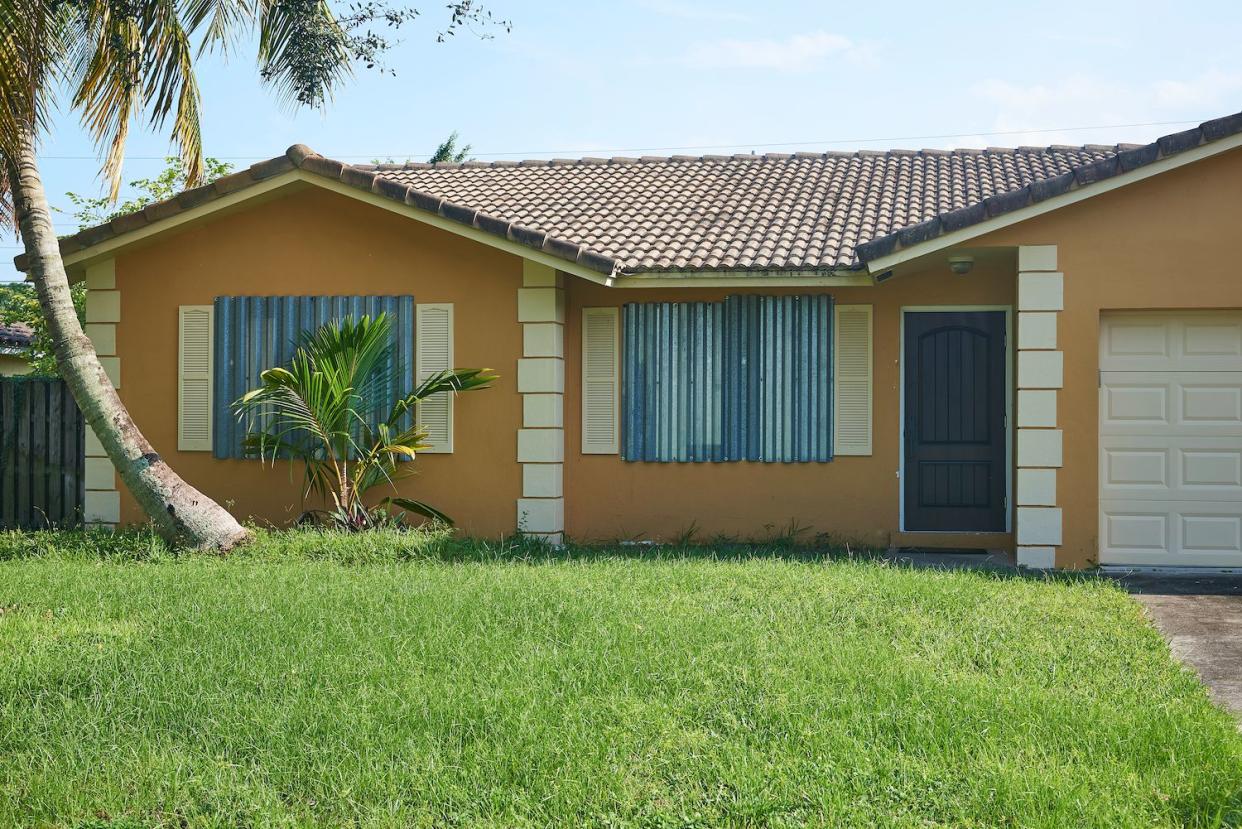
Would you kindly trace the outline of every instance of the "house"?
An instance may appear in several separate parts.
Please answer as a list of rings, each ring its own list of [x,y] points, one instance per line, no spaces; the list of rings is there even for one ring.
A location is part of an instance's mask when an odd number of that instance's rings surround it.
[[[27,325],[20,323],[0,324],[0,377],[26,374],[30,372],[29,354],[33,339],[33,330]]]
[[[787,525],[879,545],[1012,549],[1025,566],[1075,568],[1093,565],[1242,567],[1242,273],[1232,241],[1242,218],[1242,113],[1140,145],[571,160],[390,166],[348,166],[296,145],[278,157],[62,241],[66,264],[88,287],[87,330],[136,422],[182,476],[241,516],[281,523],[300,513],[297,471],[241,459],[228,404],[273,362],[300,328],[348,311],[392,310],[402,332],[396,366],[413,375],[451,366],[490,366],[504,375],[493,389],[423,409],[434,446],[404,488],[455,516],[466,532],[489,536],[521,529],[554,540],[663,539],[696,529],[699,538],[760,536]],[[143,517],[89,435],[87,514],[96,523],[131,523]]]

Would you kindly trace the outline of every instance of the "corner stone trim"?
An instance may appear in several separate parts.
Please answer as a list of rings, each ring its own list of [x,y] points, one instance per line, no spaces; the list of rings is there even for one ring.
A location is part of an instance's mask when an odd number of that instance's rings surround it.
[[[117,355],[116,331],[120,318],[120,292],[116,289],[115,260],[110,259],[87,267],[86,274],[87,299],[85,330],[95,348],[101,363],[116,388],[120,387],[120,359]],[[85,436],[85,472],[84,521],[87,527],[114,529],[120,522],[120,500],[115,468],[97,437],[88,425]]]
[[[563,424],[565,379],[564,348],[565,299],[561,275],[551,267],[523,260],[523,285],[518,290],[518,321],[523,327],[523,353],[517,365],[518,390],[523,400],[523,420],[517,432],[517,459],[522,469],[522,491],[517,503],[517,529],[522,533],[559,546],[564,538],[563,468],[565,443]]]
[[[1053,245],[1019,246],[1017,285],[1018,304],[1017,365],[1018,378],[1016,532],[1018,565],[1034,569],[1050,569],[1056,566],[1056,547],[1062,543],[1062,512],[1057,503],[1057,469],[1063,465],[1061,438],[1057,415],[1058,390],[1063,386],[1063,352],[1057,348],[1059,316],[1064,306],[1064,275],[1057,271],[1057,247]]]

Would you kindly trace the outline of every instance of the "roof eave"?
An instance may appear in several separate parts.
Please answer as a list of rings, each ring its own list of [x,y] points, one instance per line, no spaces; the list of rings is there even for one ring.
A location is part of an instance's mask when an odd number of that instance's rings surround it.
[[[441,228],[601,284],[609,284],[621,269],[621,262],[568,241],[448,201],[368,171],[321,157],[302,145],[295,145],[283,156],[274,158],[113,220],[62,239],[60,245],[66,267],[94,260],[148,237],[301,181],[320,186],[412,217]],[[26,272],[28,259],[24,253],[13,260],[18,269]]]
[[[872,275],[864,269],[854,268],[824,268],[826,269],[782,270],[761,269],[749,270],[681,271],[649,271],[624,274],[614,281],[613,287],[646,289],[677,288],[757,287],[861,287],[875,285]]]

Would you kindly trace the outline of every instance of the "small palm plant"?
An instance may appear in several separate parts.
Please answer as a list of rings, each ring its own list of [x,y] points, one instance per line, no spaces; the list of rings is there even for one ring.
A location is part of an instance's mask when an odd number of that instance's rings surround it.
[[[392,321],[384,313],[375,317],[345,318],[303,335],[289,367],[272,367],[261,374],[262,386],[245,394],[232,405],[239,419],[250,416],[252,423],[243,444],[247,454],[273,463],[281,457],[304,466],[304,497],[316,492],[332,505],[330,510],[311,510],[303,518],[351,530],[367,529],[394,519],[390,507],[452,525],[446,514],[424,503],[402,497],[388,496],[369,507],[364,497],[372,489],[412,475],[415,455],[426,448],[427,430],[415,422],[416,404],[432,396],[485,389],[498,377],[488,369],[451,369],[430,376],[382,411],[393,382],[390,366]]]

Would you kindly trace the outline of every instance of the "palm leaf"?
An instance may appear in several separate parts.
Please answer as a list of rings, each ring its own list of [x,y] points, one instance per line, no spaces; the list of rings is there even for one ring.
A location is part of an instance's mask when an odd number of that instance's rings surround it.
[[[243,446],[247,454],[272,463],[282,457],[303,465],[307,491],[332,499],[338,509],[351,516],[367,515],[362,496],[377,486],[394,484],[414,473],[413,459],[426,448],[427,430],[406,420],[417,403],[433,395],[488,388],[496,376],[487,369],[456,369],[438,372],[396,402],[381,420],[378,404],[392,389],[392,320],[383,313],[376,317],[345,318],[304,333],[288,366],[270,368],[261,374],[262,385],[246,393],[233,404],[234,412],[249,423]],[[421,502],[393,497],[382,503],[449,523],[448,517]]]
[[[423,516],[442,523],[448,526],[454,526],[453,520],[443,512],[423,502],[401,497],[387,497],[380,502],[381,506],[393,505],[411,513]]]

